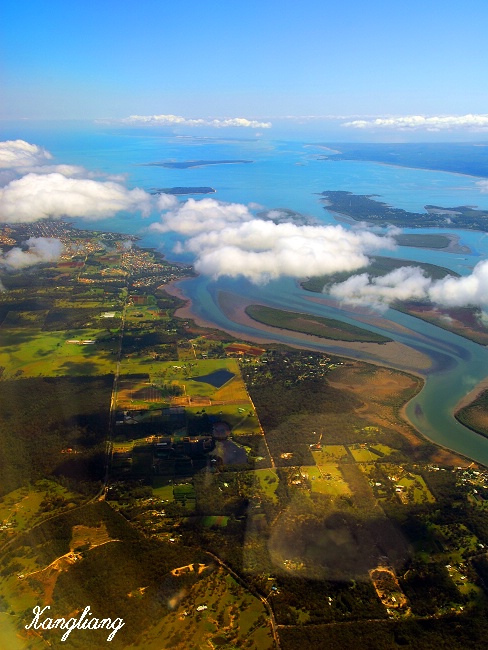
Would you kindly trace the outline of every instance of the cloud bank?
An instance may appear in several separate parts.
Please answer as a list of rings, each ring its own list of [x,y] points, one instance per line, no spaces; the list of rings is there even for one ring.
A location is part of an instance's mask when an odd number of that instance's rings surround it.
[[[0,186],[0,222],[26,223],[45,218],[78,217],[93,220],[110,217],[121,211],[141,212],[145,217],[158,202],[142,189],[127,189],[119,178],[105,176],[105,180],[95,180],[96,175],[78,166],[62,164],[53,164],[53,156],[40,146],[21,140],[0,141]],[[168,206],[171,199],[160,198],[159,204],[160,208]]]
[[[0,257],[0,265],[10,270],[23,268],[45,262],[50,262],[58,260],[63,250],[63,244],[58,238],[45,238],[41,237],[37,238],[33,237],[26,241],[27,250],[20,247],[15,247]]]
[[[0,142],[0,168],[7,182],[23,174],[30,172],[48,173],[53,172],[57,172],[67,176],[91,176],[93,175],[83,168],[79,166],[60,164],[51,164],[53,157],[50,152],[37,145],[29,143],[23,140],[8,141]]]
[[[488,114],[469,114],[462,116],[449,115],[439,116],[432,116],[428,117],[419,115],[413,115],[392,117],[371,119],[362,119],[345,122],[342,126],[350,128],[361,129],[390,129],[406,131],[418,130],[437,131],[443,131],[461,129],[467,129],[484,131],[488,129]]]
[[[394,241],[389,237],[382,237],[365,230],[348,231],[341,226],[320,226],[300,225],[255,218],[248,206],[233,203],[229,204],[207,198],[199,201],[190,199],[162,215],[160,222],[152,225],[151,230],[162,232],[172,231],[183,235],[187,238],[176,246],[178,252],[192,252],[196,258],[195,267],[198,272],[217,278],[221,276],[244,277],[255,283],[263,283],[281,276],[297,278],[360,269],[369,263],[368,254],[381,249],[394,249]]]
[[[6,187],[0,189],[0,222],[25,223],[51,217],[81,217],[92,220],[110,217],[121,211],[140,211],[147,216],[151,207],[151,196],[141,189],[129,190],[120,184],[111,181],[103,182],[87,179],[69,178],[59,173],[39,174],[29,173],[21,178],[10,182]]]
[[[190,118],[168,114],[161,114],[159,115],[151,115],[147,116],[133,115],[121,120],[122,123],[132,125],[161,126],[183,126],[196,127],[200,126],[218,128],[227,128],[231,127],[244,128],[271,128],[272,124],[269,122],[265,122],[239,117],[220,119]]]
[[[353,276],[344,282],[333,285],[326,289],[327,293],[340,300],[353,304],[366,305],[385,310],[395,300],[429,300],[435,304],[446,307],[462,307],[477,306],[488,312],[488,260],[478,262],[470,275],[462,277],[447,276],[440,280],[434,280],[427,276],[420,267],[401,267],[382,277],[372,277],[365,273]]]

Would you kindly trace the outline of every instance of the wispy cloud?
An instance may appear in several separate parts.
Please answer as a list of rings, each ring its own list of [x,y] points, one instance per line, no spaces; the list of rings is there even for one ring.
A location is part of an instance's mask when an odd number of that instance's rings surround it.
[[[344,127],[359,129],[381,129],[385,130],[389,129],[406,131],[415,130],[442,131],[462,129],[479,130],[488,130],[488,114],[468,114],[461,116],[451,115],[429,116],[415,115],[384,117],[379,117],[375,119],[359,119],[342,123]]]
[[[158,115],[151,115],[147,116],[137,115],[132,115],[117,122],[130,125],[161,126],[177,126],[227,128],[231,127],[244,128],[256,128],[260,129],[267,128],[271,128],[272,123],[240,117],[208,119],[210,118],[190,118],[169,114],[162,114]]]
[[[345,271],[353,271],[369,264],[368,254],[379,249],[394,248],[394,241],[388,237],[382,237],[365,230],[348,231],[341,226],[313,226],[282,222],[276,223],[271,219],[255,218],[248,206],[232,203],[228,204],[207,198],[199,201],[190,199],[162,215],[160,222],[152,225],[150,229],[162,232],[173,231],[187,238],[177,246],[177,250],[192,252],[196,257],[195,267],[199,272],[216,278],[222,276],[245,277],[255,283],[263,283],[284,276],[296,278]]]
[[[476,181],[475,184],[479,189],[480,192],[484,194],[484,193],[488,193],[488,180],[482,180],[480,181]]]

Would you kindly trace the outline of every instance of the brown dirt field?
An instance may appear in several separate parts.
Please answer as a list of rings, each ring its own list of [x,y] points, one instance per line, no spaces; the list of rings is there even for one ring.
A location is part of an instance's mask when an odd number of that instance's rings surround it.
[[[77,561],[77,557],[71,552],[57,559],[47,567],[31,574],[28,577],[40,583],[44,591],[43,602],[47,605],[52,603],[52,598],[57,579],[61,572],[68,569],[70,565]]]
[[[418,382],[417,378],[386,368],[369,366],[360,362],[352,362],[348,365],[336,370],[328,375],[328,380],[333,387],[351,392],[362,401],[362,405],[355,412],[374,426],[387,427],[403,435],[415,449],[422,443],[423,439],[404,418],[404,408],[398,414],[398,404],[407,391],[411,391]],[[436,452],[432,457],[432,461],[437,463],[456,466],[465,464],[465,459],[443,448],[438,448]],[[392,404],[392,398],[396,397],[397,404]]]
[[[74,526],[72,529],[72,537],[70,545],[70,552],[58,558],[45,568],[34,572],[24,577],[32,579],[41,584],[44,591],[43,602],[46,604],[51,604],[53,594],[57,579],[62,571],[68,570],[71,565],[78,561],[82,557],[73,550],[79,546],[88,545],[90,549],[112,541],[119,541],[110,537],[105,525],[103,523],[98,527],[89,527],[81,525]]]
[[[352,362],[351,364],[335,371],[328,375],[328,381],[332,386],[352,393],[362,401],[362,405],[356,409],[356,413],[367,420],[374,426],[387,427],[396,431],[405,437],[415,447],[421,444],[421,440],[411,427],[397,415],[395,406],[388,404],[395,395],[400,399],[403,393],[414,388],[418,380],[412,377],[384,368],[368,368],[368,372],[364,372],[366,365],[359,362]]]
[[[107,530],[106,526],[103,522],[99,527],[91,527],[80,525],[73,526],[72,531],[72,537],[70,545],[70,549],[73,550],[80,546],[87,545],[91,548],[98,546],[112,540]]]
[[[221,401],[225,402],[230,401],[234,402],[237,401],[249,401],[248,395],[242,380],[240,377],[236,377],[227,384],[215,392],[214,397],[214,401]]]

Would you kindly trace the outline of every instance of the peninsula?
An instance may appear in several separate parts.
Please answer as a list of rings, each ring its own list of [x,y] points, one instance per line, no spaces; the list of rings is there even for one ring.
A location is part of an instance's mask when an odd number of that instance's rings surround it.
[[[364,221],[377,225],[385,226],[391,224],[399,227],[420,228],[438,228],[447,227],[488,232],[488,211],[477,209],[471,206],[442,207],[433,205],[426,205],[424,213],[412,212],[390,206],[386,203],[376,200],[376,195],[359,195],[344,191],[325,191],[321,193],[327,211],[358,221]]]

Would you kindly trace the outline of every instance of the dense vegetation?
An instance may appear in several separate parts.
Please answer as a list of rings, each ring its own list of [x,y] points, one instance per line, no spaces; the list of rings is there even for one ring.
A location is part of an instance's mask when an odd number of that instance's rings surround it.
[[[245,310],[247,315],[259,322],[270,326],[330,339],[344,341],[355,341],[381,343],[392,341],[389,338],[350,324],[334,319],[320,317],[313,315],[276,309],[260,305],[248,305]]]
[[[450,238],[445,235],[439,234],[411,234],[403,233],[394,236],[396,243],[400,246],[423,248],[440,249],[447,248],[451,242]]]
[[[456,412],[454,417],[465,426],[483,435],[488,437],[488,391],[486,390],[477,396],[475,400],[468,405]]]
[[[44,377],[2,381],[0,395],[0,455],[1,495],[11,491],[30,481],[49,475],[54,474],[77,483],[96,482],[101,480],[104,463],[104,444],[108,431],[108,412],[113,381],[113,375],[95,377]],[[78,453],[62,453],[69,448]]]

